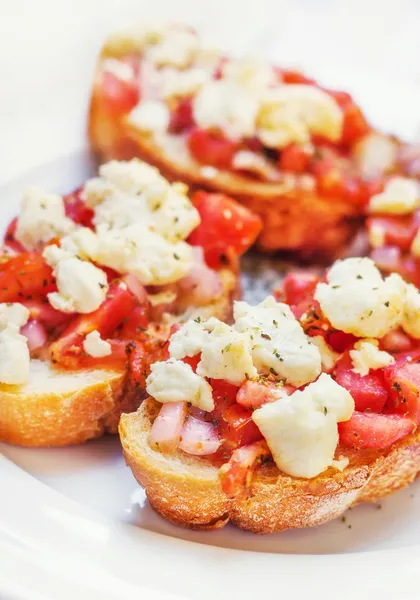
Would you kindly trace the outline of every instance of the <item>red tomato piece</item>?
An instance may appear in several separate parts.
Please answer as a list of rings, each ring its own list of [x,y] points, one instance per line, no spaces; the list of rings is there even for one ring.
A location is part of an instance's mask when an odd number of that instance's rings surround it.
[[[89,207],[85,203],[81,196],[83,191],[82,187],[69,194],[64,196],[63,200],[65,207],[66,216],[70,218],[75,222],[86,227],[93,228],[92,220],[95,212]]]
[[[131,77],[127,78],[122,78],[113,72],[107,70],[103,70],[100,76],[99,85],[99,90],[100,97],[107,111],[116,114],[122,114],[129,111],[138,103],[140,96],[140,92],[138,78],[138,71],[139,69],[137,60],[130,57],[123,59],[119,59],[121,66],[127,70],[127,74],[131,68]]]
[[[283,281],[282,287],[285,297],[285,302],[290,305],[295,305],[304,301],[313,296],[316,287],[319,282],[319,277],[311,272],[301,271],[303,272],[292,272],[287,274]]]
[[[389,397],[388,408],[393,412],[409,416],[418,423],[420,422],[420,362],[408,361],[407,352],[403,358],[397,359],[396,363],[384,369],[385,381],[388,387]],[[418,356],[418,350],[414,353]]]
[[[419,225],[419,222],[411,216],[381,216],[369,217],[366,222],[368,233],[374,230],[383,232],[383,246],[396,246],[404,251],[409,251]]]
[[[128,383],[131,389],[138,390],[144,390],[146,386],[146,380],[150,372],[150,368],[153,363],[158,361],[165,360],[165,346],[161,340],[153,339],[146,339],[142,341],[131,342],[127,345],[126,350],[128,360],[127,364],[128,368]]]
[[[230,252],[239,257],[250,248],[258,236],[262,228],[262,223],[260,218],[248,209],[224,194],[211,193],[200,191],[194,194],[192,201],[201,216],[201,223],[189,236],[189,244],[203,247],[206,263],[213,268],[220,268],[226,261]]]
[[[383,373],[378,370],[369,372],[366,376],[362,376],[353,371],[353,365],[349,354],[347,351],[338,361],[335,367],[335,378],[337,383],[349,391],[355,402],[355,411],[362,411],[368,410],[377,413],[382,411],[388,398],[388,390],[385,384]]]
[[[88,334],[97,329],[102,338],[108,338],[122,322],[137,306],[137,300],[129,290],[122,287],[116,282],[110,286],[107,296],[101,306],[93,313],[76,315],[59,339],[52,344],[50,348],[50,352],[52,360],[70,368],[74,368],[78,363],[82,348],[83,341]]]
[[[237,143],[222,136],[222,134],[218,134],[201,129],[196,128],[188,135],[187,143],[188,147],[192,154],[200,163],[213,166],[222,169],[230,168],[234,154],[238,148]]]
[[[142,336],[147,328],[150,320],[150,304],[143,304],[136,307],[124,320],[121,331],[121,338],[129,340],[134,340]]]
[[[196,372],[197,367],[201,359],[201,353],[193,357],[185,357],[181,360],[186,364],[190,365],[193,371]]]
[[[341,108],[343,112],[343,131],[341,141],[342,144],[346,146],[350,146],[370,131],[370,127],[360,108],[355,104],[351,96],[346,92],[326,90],[334,98]]]
[[[279,164],[280,170],[296,173],[304,173],[308,170],[310,159],[310,155],[307,150],[298,144],[293,143],[283,149],[280,154]]]
[[[169,132],[177,134],[189,129],[193,127],[194,123],[193,113],[192,106],[192,102],[190,97],[179,102],[175,109],[171,114],[169,128]]]
[[[93,357],[83,353],[78,357],[78,368],[93,368],[97,367],[121,370],[125,368],[127,363],[127,341],[112,339],[105,340],[111,345],[111,354],[103,357]]]
[[[4,238],[4,245],[13,250],[19,253],[26,252],[24,248],[15,238],[16,229],[17,225],[17,216],[10,223],[6,231]]]
[[[226,409],[235,403],[237,394],[239,387],[221,379],[210,379],[209,382],[213,390],[213,398],[215,405],[215,409],[210,414],[211,420],[218,420]]]
[[[334,330],[326,332],[325,338],[327,342],[335,352],[342,353],[356,342],[358,338],[351,334],[340,331]]]
[[[338,423],[340,443],[344,446],[358,448],[386,448],[405,436],[413,432],[416,424],[410,419],[401,415],[389,414],[380,414],[361,412],[355,411],[349,421]]]
[[[73,315],[66,313],[54,309],[46,298],[41,300],[30,300],[22,302],[30,312],[31,318],[40,322],[48,329],[51,330],[69,322]]]
[[[223,440],[223,448],[232,450],[242,446],[247,445],[259,440],[263,437],[259,429],[252,419],[252,411],[236,403],[224,410],[218,423],[218,428],[220,436]]]
[[[284,83],[289,84],[304,84],[313,85],[317,82],[313,79],[308,77],[302,73],[298,71],[292,70],[280,70],[281,75]]]
[[[55,280],[53,276],[51,267],[48,266],[41,254],[34,252],[25,252],[12,258],[6,262],[0,265],[0,302],[6,302],[21,301],[26,299],[30,299],[34,296],[44,296],[48,293],[56,290]]]

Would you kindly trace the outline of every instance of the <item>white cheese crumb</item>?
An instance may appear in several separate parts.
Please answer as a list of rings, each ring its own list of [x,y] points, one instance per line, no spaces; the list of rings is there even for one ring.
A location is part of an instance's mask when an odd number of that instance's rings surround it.
[[[168,130],[170,119],[170,113],[168,108],[165,103],[155,100],[146,100],[140,102],[128,115],[128,121],[135,127],[145,132],[153,133],[153,134],[165,132]]]
[[[254,58],[241,58],[228,60],[222,67],[222,75],[224,79],[229,80],[246,88],[251,92],[253,91],[259,94],[266,88],[278,83],[278,77],[273,67],[267,62]]]
[[[221,80],[214,80],[203,86],[198,92],[193,101],[193,111],[195,120],[198,126],[204,129],[221,129],[228,137],[237,138],[252,136],[255,132],[255,126],[259,103],[258,98],[248,93],[246,89],[232,82]]]
[[[164,403],[185,401],[202,410],[210,412],[214,409],[214,402],[212,394],[212,388],[208,382],[193,371],[190,365],[178,360],[172,358],[166,361],[153,364],[151,368],[151,372],[146,381],[146,387],[148,394],[159,402]]]
[[[20,334],[20,328],[27,323],[29,316],[29,311],[26,307],[19,303],[0,303],[0,382],[6,384],[17,385],[26,383],[29,379],[30,359],[30,355],[26,337]]]
[[[407,284],[406,291],[406,300],[403,314],[402,327],[407,334],[416,339],[420,339],[420,292],[413,284]]]
[[[272,403],[268,403],[255,411],[252,417],[264,436],[273,455],[274,460],[281,471],[292,476],[310,478],[315,477],[332,465],[338,441],[338,430],[337,423],[348,420],[354,411],[354,402],[349,392],[339,385],[328,375],[323,373],[316,382],[310,384],[302,391],[296,391],[292,394]]]
[[[342,132],[343,120],[343,113],[335,100],[327,93],[313,86],[297,84],[288,84],[268,90],[263,97],[257,120],[257,133],[267,147],[282,148],[293,142],[300,144],[310,143],[312,133],[321,135],[333,141],[339,141]]]
[[[381,225],[375,224],[370,226],[368,234],[369,243],[372,248],[379,248],[385,246],[385,235],[386,233],[384,228]]]
[[[370,199],[369,210],[372,213],[392,214],[403,215],[412,213],[420,204],[420,189],[417,181],[405,177],[395,176],[389,180],[383,192],[375,195]]]
[[[374,262],[368,258],[349,258],[336,261],[327,273],[327,283],[318,283],[314,297],[318,301],[325,316],[336,329],[361,337],[380,338],[397,326],[401,321],[405,303],[406,285],[399,275],[393,274],[383,279]]]
[[[146,54],[146,59],[154,63],[158,66],[172,66],[178,68],[184,68],[189,66],[195,57],[200,47],[200,41],[197,35],[193,32],[185,28],[178,27],[169,28],[160,39],[158,43],[148,48]]]
[[[0,331],[1,331],[7,328],[13,328],[17,331],[26,324],[29,318],[30,314],[29,310],[25,306],[20,303],[0,303]]]
[[[341,472],[343,472],[345,468],[349,465],[349,461],[350,462],[348,457],[340,456],[339,459],[333,460],[331,464],[332,467]]]
[[[248,335],[250,340],[253,362],[260,373],[272,374],[278,379],[285,378],[287,382],[298,387],[315,379],[321,373],[321,359],[319,350],[307,339],[299,322],[294,316],[289,306],[281,303],[277,303],[273,297],[268,297],[260,304],[252,307],[245,302],[234,302],[235,329]]]
[[[207,321],[203,323],[199,320],[189,320],[180,327],[180,329],[173,334],[170,339],[169,350],[170,356],[179,359],[181,359],[187,356],[192,357],[200,353],[207,340],[209,333],[209,322]],[[219,323],[219,321],[215,319],[211,319],[210,322]]]
[[[25,192],[21,204],[21,210],[17,221],[16,236],[17,241],[21,243],[26,250],[33,250],[39,248],[41,245],[55,237],[68,233],[75,228],[75,223],[65,215],[64,203],[61,196],[46,193],[39,189],[34,187],[29,187]]]
[[[113,58],[107,58],[102,61],[101,68],[102,72],[106,72],[113,75],[122,81],[129,82],[133,81],[134,73],[133,67],[129,64],[120,60]]]
[[[96,329],[88,334],[85,338],[83,342],[83,348],[86,353],[91,356],[95,358],[99,358],[109,356],[112,352],[110,343],[102,339],[99,332]]]
[[[309,338],[312,344],[316,346],[319,349],[323,371],[327,372],[331,372],[333,369],[341,354],[334,352],[331,347],[326,343],[324,337],[320,336],[314,336]]]
[[[53,269],[59,291],[48,294],[49,303],[56,309],[68,313],[90,313],[97,309],[105,299],[108,290],[108,286],[106,273],[91,263],[81,260],[55,245],[45,247],[43,254],[45,260]]]
[[[350,351],[350,355],[353,365],[353,371],[363,377],[368,374],[371,369],[373,370],[385,367],[395,362],[395,358],[385,351],[379,350],[379,344],[378,340],[372,339],[364,339],[356,342],[353,349]]]
[[[203,69],[196,68],[192,68],[184,71],[180,71],[175,69],[165,69],[162,73],[162,94],[165,99],[172,98],[179,98],[191,96],[198,91],[205,82],[209,80],[210,76],[209,72]]]

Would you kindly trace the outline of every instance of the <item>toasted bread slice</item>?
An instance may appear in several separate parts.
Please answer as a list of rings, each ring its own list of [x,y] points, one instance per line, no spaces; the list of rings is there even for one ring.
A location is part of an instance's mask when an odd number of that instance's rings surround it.
[[[214,529],[222,527],[229,521],[244,529],[256,533],[265,534],[292,528],[299,528],[319,525],[337,517],[353,505],[363,502],[373,502],[405,486],[413,481],[420,469],[420,432],[410,435],[385,450],[354,450],[338,447],[337,455],[349,458],[349,465],[341,472],[331,468],[313,479],[296,478],[281,473],[272,462],[258,468],[248,491],[236,499],[228,499],[222,490],[218,477],[218,469],[204,458],[197,458],[178,451],[174,454],[164,454],[154,449],[148,444],[149,431],[161,405],[149,397],[135,413],[122,415],[119,430],[126,461],[137,480],[145,489],[149,500],[154,509],[164,517],[181,526],[197,529]]]
[[[138,157],[157,167],[167,179],[184,181],[190,187],[225,193],[240,201],[262,218],[264,226],[257,244],[262,251],[284,251],[296,253],[306,258],[313,256],[333,258],[341,253],[356,231],[361,213],[361,207],[341,197],[324,196],[315,192],[313,184],[307,176],[294,176],[290,174],[278,183],[260,181],[250,176],[227,170],[218,170],[212,178],[206,177],[206,170],[189,154],[183,136],[151,136],[140,131],[131,125],[128,120],[109,113],[104,105],[99,92],[99,86],[94,86],[90,105],[89,136],[92,147],[102,162],[114,159],[125,160]],[[121,55],[114,49],[105,48],[99,60],[97,80],[99,81],[100,65],[104,58]]]
[[[95,369],[72,371],[57,369],[47,361],[31,360],[29,383],[19,386],[0,384],[0,441],[26,446],[61,446],[81,443],[89,439],[101,436],[104,432],[117,433],[121,413],[136,410],[142,398],[141,390],[136,389],[136,394],[129,393],[125,385],[125,373],[111,370]],[[174,322],[199,315],[204,319],[214,316],[228,321],[231,316],[233,299],[237,296],[238,286],[237,274],[227,268],[219,272],[223,285],[223,293],[207,305],[200,307],[189,307],[183,315],[174,315],[170,322]]]

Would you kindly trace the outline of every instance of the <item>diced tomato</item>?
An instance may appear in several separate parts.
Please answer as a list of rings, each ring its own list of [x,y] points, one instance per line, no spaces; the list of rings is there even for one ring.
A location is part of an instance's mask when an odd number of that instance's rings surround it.
[[[396,246],[404,251],[409,251],[419,225],[418,219],[414,219],[412,215],[409,216],[381,216],[369,217],[366,222],[368,232],[375,231],[381,231],[383,234],[383,246]]]
[[[385,377],[385,381],[388,387],[389,395],[389,401],[387,405],[391,411],[408,416],[420,424],[420,362],[411,361],[407,360],[407,353],[405,353],[405,358],[401,357],[396,363],[384,369]],[[414,354],[418,356],[418,349]],[[420,361],[419,357],[416,361]]]
[[[86,227],[93,228],[92,220],[95,212],[89,207],[85,203],[81,196],[84,188],[82,187],[63,197],[66,215],[76,223]]]
[[[281,170],[296,173],[304,173],[308,170],[310,158],[310,155],[307,150],[298,144],[292,143],[281,151],[280,155],[279,166]]]
[[[128,73],[131,68],[131,78],[122,78],[113,72],[107,70],[103,70],[100,75],[99,83],[100,97],[107,111],[116,114],[122,114],[129,111],[138,103],[140,96],[138,77],[138,62],[130,56],[124,59],[120,59],[121,65]]]
[[[413,432],[416,424],[409,418],[394,414],[380,414],[361,412],[355,411],[349,421],[338,423],[340,443],[344,446],[358,448],[386,448],[405,436]]]
[[[370,127],[360,108],[355,104],[351,96],[344,92],[329,91],[330,95],[332,95],[343,111],[343,130],[341,139],[341,143],[346,146],[350,146],[370,131]]]
[[[378,370],[369,372],[366,376],[362,376],[353,371],[353,365],[349,354],[347,351],[338,361],[335,367],[335,378],[337,383],[349,391],[355,402],[355,411],[362,411],[368,410],[377,413],[381,412],[388,398],[388,390],[385,384],[383,373]]]
[[[52,360],[70,368],[77,364],[82,351],[82,346],[85,336],[97,329],[102,338],[109,338],[115,330],[122,322],[137,306],[137,301],[133,294],[128,289],[125,289],[116,282],[110,286],[107,296],[101,306],[95,311],[86,315],[82,314],[75,317],[57,341],[52,344],[50,348],[50,352]]]
[[[150,320],[150,304],[143,304],[138,306],[124,319],[121,331],[121,338],[129,340],[137,340],[145,332]]]
[[[312,337],[319,335],[325,338],[328,330],[332,328],[327,319],[323,316],[320,305],[316,300],[310,298],[296,305],[291,307],[296,317],[300,319],[301,324],[306,334]]]
[[[0,302],[5,302],[22,301],[26,299],[30,299],[34,296],[44,296],[48,293],[56,290],[55,280],[53,276],[51,267],[48,266],[41,254],[34,252],[25,252],[12,258],[8,261],[0,265]]]
[[[253,410],[259,408],[264,404],[278,400],[283,397],[291,394],[297,389],[290,385],[279,386],[271,382],[261,382],[248,380],[243,383],[239,389],[236,398],[236,402],[240,405]]]
[[[234,451],[229,461],[222,466],[219,470],[219,475],[223,491],[230,498],[235,498],[245,491],[250,485],[255,468],[260,464],[271,457],[271,453],[265,440],[260,440],[248,446],[244,446]]]
[[[238,143],[226,138],[221,134],[218,134],[201,129],[195,127],[188,136],[187,143],[188,147],[193,156],[201,163],[223,169],[230,168],[234,154],[238,148]]]
[[[252,419],[252,411],[236,403],[223,411],[221,418],[218,422],[218,428],[220,436],[223,441],[223,448],[232,450],[242,446],[250,444],[261,439],[262,435],[257,426]]]
[[[194,122],[192,106],[192,102],[190,97],[179,102],[175,109],[171,114],[169,128],[169,132],[177,134],[189,129],[194,126]]]
[[[210,414],[211,420],[218,420],[227,408],[235,403],[237,394],[239,388],[235,385],[220,379],[210,379],[210,384],[213,390],[213,397],[215,405],[215,409]]]
[[[287,274],[283,281],[282,289],[283,289],[285,297],[285,302],[290,305],[295,305],[300,303],[308,298],[313,296],[316,287],[319,281],[319,277],[313,273],[304,271],[300,272],[292,272]]]
[[[353,334],[346,333],[341,331],[334,330],[327,331],[325,337],[327,342],[335,352],[342,353],[351,346],[353,346],[357,339]]]
[[[262,223],[260,218],[249,210],[224,194],[210,193],[199,191],[194,194],[192,200],[201,217],[201,223],[191,234],[188,241],[193,245],[203,247],[206,263],[213,268],[220,268],[226,260],[228,255],[233,252],[235,256],[240,256],[250,248],[258,236],[262,228]]]
[[[342,170],[334,160],[328,157],[314,160],[311,164],[311,172],[316,176],[317,187],[318,191],[322,194],[329,197],[342,197],[345,191],[344,184],[344,176]]]
[[[181,360],[186,364],[190,365],[193,371],[196,372],[197,367],[201,359],[201,353],[193,357],[185,357]]]
[[[302,73],[298,71],[292,70],[280,70],[281,75],[284,83],[289,84],[305,84],[312,85],[317,84],[315,80],[306,76]]]
[[[97,367],[121,370],[125,368],[127,363],[127,341],[112,339],[105,340],[111,345],[111,352],[109,355],[102,357],[93,357],[83,352],[80,354],[77,360],[77,364],[78,368],[93,368]]]
[[[10,223],[6,231],[4,238],[4,245],[13,250],[20,253],[25,251],[24,247],[17,241],[15,237],[17,224],[17,216]]]
[[[160,340],[151,338],[140,342],[138,341],[129,343],[126,348],[128,360],[128,383],[131,388],[138,389],[144,389],[146,386],[146,380],[150,372],[150,368],[153,363],[158,361],[165,360],[165,344]]]

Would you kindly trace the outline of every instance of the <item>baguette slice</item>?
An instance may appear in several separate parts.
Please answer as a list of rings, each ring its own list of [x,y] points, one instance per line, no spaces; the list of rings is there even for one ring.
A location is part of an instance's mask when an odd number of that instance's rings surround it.
[[[337,455],[349,458],[349,465],[341,472],[331,468],[313,479],[294,478],[281,473],[273,463],[260,467],[254,475],[249,491],[238,498],[230,500],[223,493],[218,477],[218,469],[202,458],[197,458],[178,451],[174,454],[164,454],[152,449],[148,442],[149,432],[161,405],[149,397],[135,413],[122,415],[119,430],[126,461],[140,485],[144,487],[152,507],[165,518],[181,526],[196,529],[216,529],[222,527],[229,521],[241,528],[256,533],[265,534],[292,528],[299,528],[319,525],[339,516],[349,507],[362,502],[373,502],[411,483],[420,470],[420,430],[385,450],[353,450],[338,447]]]
[[[247,175],[227,170],[218,170],[212,178],[206,177],[206,171],[189,153],[183,137],[166,135],[154,136],[141,132],[130,124],[126,118],[110,114],[102,100],[99,83],[94,85],[91,100],[89,120],[89,135],[91,146],[102,163],[112,159],[127,160],[136,156],[157,167],[169,181],[181,180],[193,189],[197,188],[226,193],[244,204],[263,219],[263,230],[257,242],[258,247],[264,251],[283,251],[297,253],[304,258],[315,257],[334,258],[342,252],[357,230],[362,210],[360,206],[339,196],[324,196],[316,193],[312,185],[308,185],[308,176],[294,176],[290,174],[278,183],[259,181]],[[124,56],[124,49],[119,50],[114,46],[105,46],[99,59],[95,81],[100,82],[101,63],[106,58]]]
[[[81,443],[89,439],[98,437],[106,432],[117,433],[121,413],[136,410],[144,395],[136,387],[136,393],[131,393],[127,387],[125,373],[106,369],[94,369],[75,371],[59,370],[47,361],[32,360],[29,381],[24,385],[17,386],[0,384],[0,441],[26,446],[62,446]],[[227,321],[231,318],[233,299],[238,295],[238,280],[236,271],[225,269],[219,272],[223,286],[223,293],[207,305],[200,307],[189,307],[183,315],[172,315],[168,324],[199,315],[204,319],[214,316]]]

